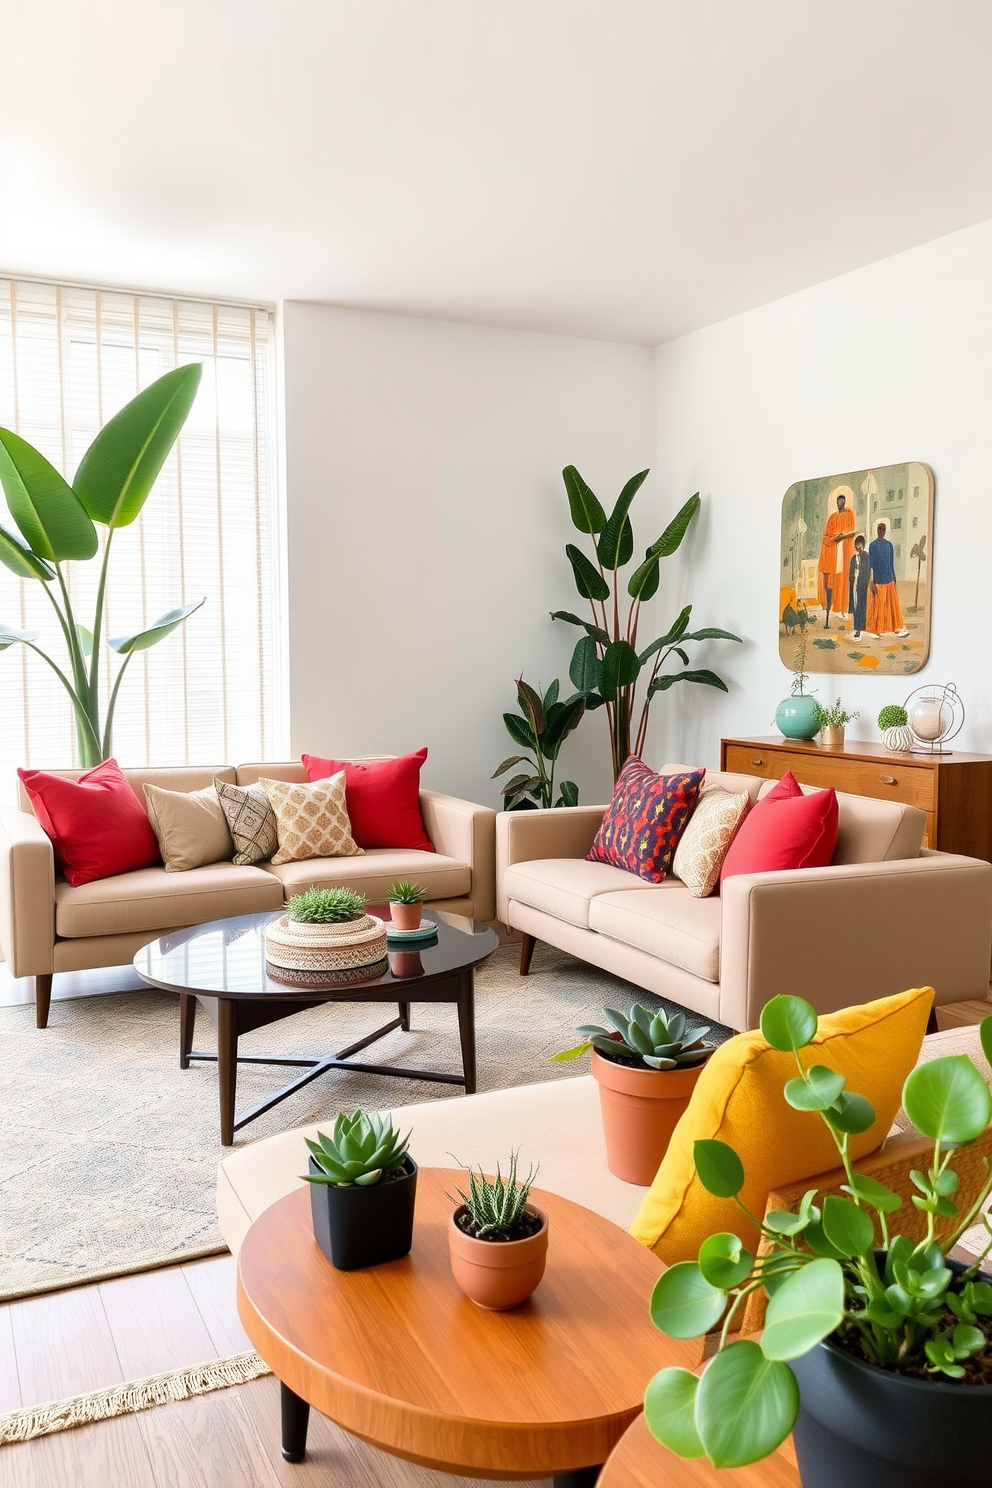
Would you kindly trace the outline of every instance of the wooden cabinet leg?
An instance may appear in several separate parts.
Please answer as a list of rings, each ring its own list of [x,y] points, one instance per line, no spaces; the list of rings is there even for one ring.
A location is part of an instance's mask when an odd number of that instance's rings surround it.
[[[533,953],[536,943],[535,937],[522,932],[519,972],[520,976],[527,976],[529,972]]]
[[[47,1027],[49,1016],[53,978],[53,974],[41,974],[34,977],[35,987],[35,1006],[36,1028],[43,1029]]]
[[[222,1146],[233,1145],[236,1092],[238,1035],[236,1029],[236,1008],[234,1002],[227,998],[217,998],[217,1052],[221,1135]]]
[[[281,1445],[283,1458],[288,1462],[301,1462],[305,1456],[310,1408],[309,1403],[300,1398],[280,1381]]]

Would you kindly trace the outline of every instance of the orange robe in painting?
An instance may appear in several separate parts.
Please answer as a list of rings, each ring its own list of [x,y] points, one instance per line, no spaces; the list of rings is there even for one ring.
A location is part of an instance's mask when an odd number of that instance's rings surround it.
[[[848,577],[850,560],[854,550],[855,514],[846,507],[843,511],[835,511],[828,516],[821,545],[818,566],[818,594],[820,607],[826,609],[826,590],[829,586],[832,590],[831,614],[844,615],[848,613]],[[844,534],[843,542],[833,542],[834,537]]]

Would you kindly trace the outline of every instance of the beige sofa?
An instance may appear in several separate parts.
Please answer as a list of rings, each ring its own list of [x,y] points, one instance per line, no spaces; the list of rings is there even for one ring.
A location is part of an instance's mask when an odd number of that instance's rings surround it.
[[[359,856],[240,867],[228,861],[184,872],[168,872],[162,867],[148,868],[72,888],[56,871],[52,844],[35,817],[22,786],[19,810],[0,811],[0,946],[13,976],[36,978],[36,1025],[46,1027],[53,973],[127,964],[140,947],[159,934],[229,916],[279,909],[289,895],[309,886],[349,885],[365,893],[370,903],[383,902],[396,879],[407,876],[425,887],[432,907],[483,920],[494,919],[494,810],[431,791],[420,791],[420,803],[427,833],[436,851],[371,849]],[[307,779],[300,762],[193,768],[128,770],[124,772],[140,796],[145,782],[176,791],[195,791],[219,778],[233,784],[252,784],[262,776],[295,782]],[[81,771],[54,772],[76,779]]]
[[[992,948],[992,865],[984,861],[922,849],[926,814],[910,806],[839,793],[839,839],[832,863],[826,868],[744,875],[726,880],[719,895],[696,900],[674,876],[657,886],[615,867],[585,860],[606,807],[579,807],[500,814],[496,820],[498,918],[524,935],[520,970],[526,974],[534,941],[544,941],[738,1031],[757,1027],[762,1006],[776,993],[800,993],[822,1013],[893,993],[911,985],[934,985],[937,1005],[987,996]],[[745,790],[757,800],[775,784],[759,777],[709,772],[703,789]],[[687,768],[672,763],[661,767],[663,773]]]

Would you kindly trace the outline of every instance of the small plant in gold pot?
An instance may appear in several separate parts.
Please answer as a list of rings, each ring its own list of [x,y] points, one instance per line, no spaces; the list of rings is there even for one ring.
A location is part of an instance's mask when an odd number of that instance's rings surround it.
[[[397,930],[417,930],[421,923],[421,909],[426,896],[426,889],[409,881],[404,880],[395,882],[389,892],[389,899],[392,922]]]
[[[612,1029],[587,1024],[576,1030],[586,1041],[553,1057],[557,1061],[571,1060],[592,1051],[592,1072],[598,1084],[610,1172],[625,1181],[642,1186],[651,1185],[675,1126],[684,1112],[703,1066],[716,1046],[703,1042],[710,1027],[688,1028],[685,1013],[654,1012],[635,1003],[628,1018],[610,1007],[602,1010]]]
[[[504,1178],[498,1164],[495,1180],[469,1168],[469,1191],[456,1190],[461,1202],[449,1221],[449,1251],[453,1277],[461,1289],[476,1305],[488,1310],[507,1310],[522,1304],[538,1286],[545,1271],[548,1242],[548,1218],[545,1212],[528,1201],[536,1171],[532,1167],[525,1180],[517,1181],[517,1153],[511,1153],[508,1175]]]

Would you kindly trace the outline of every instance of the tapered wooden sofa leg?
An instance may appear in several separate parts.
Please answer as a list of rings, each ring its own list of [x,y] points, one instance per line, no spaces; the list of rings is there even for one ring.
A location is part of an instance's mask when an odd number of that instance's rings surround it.
[[[47,1027],[49,1015],[53,978],[53,974],[43,974],[35,976],[35,993],[36,1027],[42,1029]]]
[[[526,976],[529,972],[533,953],[536,943],[535,937],[522,932],[519,972],[520,976]]]

